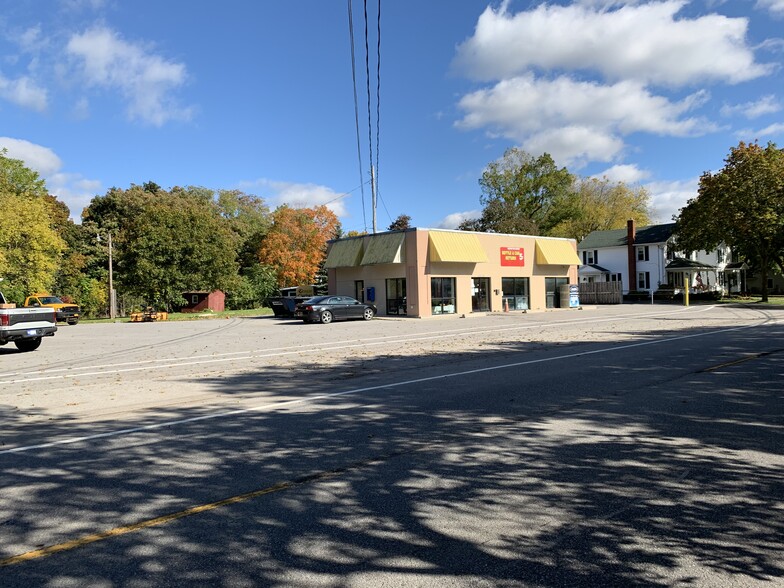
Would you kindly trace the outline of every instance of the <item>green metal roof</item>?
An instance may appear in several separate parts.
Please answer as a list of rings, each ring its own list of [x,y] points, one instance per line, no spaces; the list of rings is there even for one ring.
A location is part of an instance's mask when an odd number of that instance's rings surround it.
[[[627,228],[602,231],[593,231],[582,240],[578,246],[578,250],[584,250],[597,249],[611,247],[625,247],[627,244]],[[636,229],[635,241],[635,245],[641,245],[663,243],[667,241],[672,235],[675,227],[675,223],[643,226]]]
[[[361,265],[389,264],[405,262],[405,250],[403,246],[405,239],[405,232],[395,232],[371,235],[368,239],[366,249],[361,261]]]

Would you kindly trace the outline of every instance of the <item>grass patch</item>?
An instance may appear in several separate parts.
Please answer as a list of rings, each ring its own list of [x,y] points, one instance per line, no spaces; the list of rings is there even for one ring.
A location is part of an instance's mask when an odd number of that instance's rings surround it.
[[[724,303],[731,303],[754,304],[762,304],[761,296],[732,296],[723,298],[717,302]],[[768,298],[767,304],[771,305],[784,306],[784,296],[778,295],[769,295]]]

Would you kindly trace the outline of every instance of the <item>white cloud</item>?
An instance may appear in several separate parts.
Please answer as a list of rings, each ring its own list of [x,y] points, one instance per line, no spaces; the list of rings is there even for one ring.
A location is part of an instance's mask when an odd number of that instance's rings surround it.
[[[325,205],[339,217],[347,216],[345,200],[350,195],[336,192],[325,186],[307,183],[307,184],[276,181],[261,178],[253,181],[240,182],[240,189],[258,192],[269,204],[273,208],[285,204],[295,208],[309,208],[321,205]]]
[[[636,184],[650,177],[650,172],[646,170],[640,169],[636,164],[623,164],[621,165],[615,165],[598,174],[592,176],[599,179],[607,178],[610,182],[616,183],[621,182],[627,184]]]
[[[167,60],[150,52],[144,47],[124,41],[116,32],[104,27],[97,27],[80,34],[72,35],[66,47],[66,52],[76,60],[87,83],[91,86],[113,89],[121,93],[128,102],[127,113],[131,120],[140,120],[158,127],[171,120],[190,120],[194,109],[180,107],[171,94],[186,82],[187,74],[185,65]]]
[[[479,18],[473,35],[459,46],[454,66],[477,80],[498,80],[514,76],[533,68],[544,70],[575,70],[597,72],[610,80],[629,79],[668,86],[691,85],[701,81],[719,81],[735,83],[754,79],[772,72],[772,66],[756,63],[752,49],[746,43],[748,19],[711,14],[692,19],[675,17],[688,1],[684,0],[667,0],[640,4],[624,2],[618,9],[607,9],[618,2],[587,2],[565,6],[542,4],[532,10],[510,15],[506,1],[496,10],[490,5]]]
[[[434,228],[449,229],[455,229],[465,220],[481,218],[482,213],[482,209],[474,210],[453,213],[448,215],[438,222]]]
[[[0,97],[8,101],[23,107],[41,112],[47,109],[48,95],[46,90],[38,85],[32,78],[25,76],[13,80],[6,78],[0,74]]]
[[[0,137],[0,149],[5,148],[8,150],[8,157],[21,160],[30,168],[37,172],[42,176],[45,177],[55,173],[62,167],[62,160],[49,148],[24,140],[7,137]]]
[[[45,180],[49,193],[54,195],[68,206],[72,218],[78,222],[84,207],[88,205],[91,199],[101,192],[102,186],[101,181],[85,179],[81,174],[61,172],[63,161],[51,149],[25,140],[6,137],[0,137],[0,149],[4,148],[8,150],[8,157],[21,160],[31,169],[37,172]]]
[[[651,195],[651,206],[653,210],[652,219],[653,223],[663,223],[672,222],[673,216],[678,215],[681,208],[685,207],[689,199],[697,196],[699,184],[699,177],[688,180],[651,182],[644,186]]]
[[[724,105],[721,110],[722,116],[731,116],[737,114],[744,116],[749,119],[756,118],[763,115],[777,112],[782,110],[782,104],[772,95],[766,95],[756,101],[735,105]]]
[[[784,15],[784,0],[757,0],[756,7],[769,10],[771,13],[777,16]]]
[[[747,129],[739,130],[735,135],[742,140],[748,141],[752,141],[756,140],[765,141],[784,135],[784,123],[775,123],[759,130]]]
[[[539,79],[529,73],[511,79],[499,81],[494,87],[467,94],[459,102],[459,107],[467,113],[456,125],[463,129],[489,128],[490,132],[521,143],[527,150],[537,153],[543,150],[549,152],[562,164],[583,160],[610,161],[621,153],[623,146],[621,136],[636,132],[647,132],[662,135],[686,136],[702,134],[714,130],[714,126],[699,118],[683,118],[684,114],[702,104],[707,98],[707,92],[697,92],[676,103],[651,93],[639,82],[623,81],[610,85],[576,80],[563,76],[553,80]]]

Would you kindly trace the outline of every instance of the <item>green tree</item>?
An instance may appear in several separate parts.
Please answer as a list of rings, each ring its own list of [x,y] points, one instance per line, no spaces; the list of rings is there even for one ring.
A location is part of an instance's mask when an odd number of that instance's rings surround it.
[[[480,199],[483,209],[481,218],[464,221],[459,228],[466,230],[475,230],[488,232],[526,234],[546,234],[561,221],[558,205],[567,200],[574,178],[566,168],[558,168],[550,155],[546,153],[536,158],[517,148],[509,148],[501,159],[490,163],[479,181],[482,191]]]
[[[65,244],[56,227],[57,209],[54,204],[55,200],[48,195],[44,180],[34,171],[26,167],[22,161],[7,157],[5,149],[0,154],[0,210],[4,211],[3,219],[0,223],[0,277],[4,278],[2,288],[8,298],[18,303],[23,301],[24,297],[35,291],[47,290],[52,286]]]
[[[771,142],[764,148],[755,143],[751,144],[741,143],[731,149],[724,166],[718,173],[705,172],[701,178],[697,197],[688,201],[687,206],[681,209],[676,228],[678,247],[683,250],[710,250],[724,242],[760,272],[762,280],[762,301],[768,301],[767,275],[776,264],[784,273],[784,152]]]
[[[196,187],[182,188],[177,187],[168,192],[151,182],[140,186],[133,185],[127,191],[113,188],[103,197],[95,198],[83,215],[84,223],[98,232],[112,231],[115,247],[115,280],[125,293],[141,297],[146,301],[170,308],[181,304],[183,292],[189,290],[229,290],[237,283],[236,246],[237,238],[222,217],[210,190]]]
[[[624,228],[628,219],[634,219],[638,225],[650,224],[649,204],[650,194],[642,187],[631,187],[621,182],[612,182],[606,178],[601,179],[591,178],[581,178],[576,181],[572,191],[560,199],[556,206],[561,220],[550,230],[550,235],[580,240],[593,231]]]
[[[410,216],[405,214],[401,214],[388,226],[387,230],[391,231],[400,230],[404,230],[410,228],[411,218]]]
[[[258,253],[262,243],[272,224],[272,219],[270,211],[262,198],[244,193],[238,190],[218,190],[217,204],[221,215],[238,238],[238,262],[241,269],[251,268],[258,265]]]
[[[275,295],[278,289],[276,270],[270,266],[262,265],[258,263],[242,270],[236,285],[227,293],[226,302],[227,308],[232,310],[257,308],[263,305],[269,297]]]

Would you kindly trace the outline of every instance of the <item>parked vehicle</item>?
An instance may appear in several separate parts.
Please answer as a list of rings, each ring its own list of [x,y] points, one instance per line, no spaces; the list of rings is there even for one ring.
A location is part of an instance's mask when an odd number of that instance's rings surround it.
[[[300,318],[305,322],[320,322],[327,325],[335,320],[359,319],[369,320],[373,319],[378,311],[375,305],[364,303],[347,296],[330,296],[316,296],[296,305],[294,316]]]
[[[268,299],[268,303],[271,307],[275,316],[279,318],[290,318],[295,316],[296,305],[309,299],[317,295],[322,295],[327,293],[327,286],[324,284],[312,284],[299,286],[280,288],[279,295]]]
[[[65,302],[58,297],[45,293],[37,293],[26,298],[24,305],[27,308],[35,308],[46,307],[55,309],[56,313],[56,321],[65,322],[70,325],[76,325],[80,317],[80,309],[78,305]]]
[[[33,351],[39,347],[43,337],[53,336],[57,329],[56,323],[55,310],[51,308],[15,308],[15,304],[9,304],[0,291],[0,345],[4,345],[12,341],[20,352]]]

